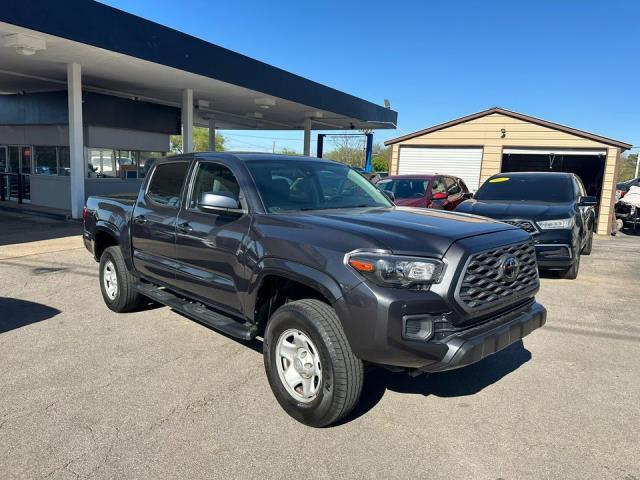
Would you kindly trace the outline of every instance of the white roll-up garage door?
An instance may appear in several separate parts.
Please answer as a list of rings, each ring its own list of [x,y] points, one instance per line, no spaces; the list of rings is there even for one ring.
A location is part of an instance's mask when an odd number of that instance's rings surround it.
[[[473,191],[478,190],[482,158],[482,148],[457,148],[425,147],[410,147],[400,146],[398,174],[428,174],[435,173],[452,175],[463,179],[469,189]]]

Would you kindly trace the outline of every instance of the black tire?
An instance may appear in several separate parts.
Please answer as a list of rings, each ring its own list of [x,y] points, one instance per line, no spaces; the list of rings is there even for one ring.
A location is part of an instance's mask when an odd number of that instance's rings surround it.
[[[593,230],[591,230],[588,237],[587,242],[584,247],[582,251],[582,255],[589,255],[592,253],[593,241],[593,234],[594,236]]]
[[[580,260],[580,254],[578,253],[572,265],[567,269],[560,272],[560,277],[564,279],[570,279],[572,280],[577,278],[579,270]]]
[[[353,354],[335,310],[323,302],[313,299],[306,299],[285,304],[274,313],[268,322],[264,338],[264,364],[269,383],[276,398],[285,411],[292,417],[302,423],[314,427],[323,427],[333,424],[346,416],[356,404],[361,394],[364,374],[362,361]],[[314,399],[306,403],[299,401],[288,391],[278,371],[278,362],[283,360],[278,358],[277,343],[284,332],[294,329],[308,337],[316,347],[321,363],[322,375],[319,390]]]
[[[119,246],[113,246],[105,249],[100,258],[100,267],[99,271],[101,292],[105,303],[112,311],[119,313],[129,312],[139,307],[143,297],[134,288],[135,278],[127,269]],[[112,297],[107,291],[104,278],[105,274],[105,270],[111,264],[115,269],[115,274],[117,278],[117,291]]]

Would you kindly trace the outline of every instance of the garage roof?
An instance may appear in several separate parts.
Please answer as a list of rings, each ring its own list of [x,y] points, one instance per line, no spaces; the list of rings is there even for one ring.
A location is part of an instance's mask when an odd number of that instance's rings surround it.
[[[616,140],[548,121],[499,107],[494,107],[489,109],[456,119],[405,135],[391,139],[385,142],[385,145],[390,145],[430,133],[493,114],[500,114],[542,126],[561,131],[577,136],[620,148],[624,150],[630,149],[633,145]]]
[[[35,92],[59,90],[66,82],[66,63],[81,63],[83,72],[83,89],[172,105],[180,106],[182,89],[193,88],[196,105],[215,117],[218,128],[301,129],[306,118],[311,118],[316,129],[368,129],[395,128],[397,113],[391,110],[181,32],[94,1],[84,0],[66,0],[62,2],[47,0],[20,0],[0,8],[0,93]],[[22,34],[34,37],[46,47],[31,55],[22,55],[14,48],[2,46],[12,34]],[[238,35],[251,35],[250,31]]]

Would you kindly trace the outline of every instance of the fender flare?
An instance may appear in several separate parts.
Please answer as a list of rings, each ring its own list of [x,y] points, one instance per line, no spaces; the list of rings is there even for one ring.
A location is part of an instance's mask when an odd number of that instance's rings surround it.
[[[115,239],[116,243],[120,248],[122,252],[125,264],[128,270],[133,271],[133,266],[130,249],[128,244],[122,242],[123,236],[120,230],[113,223],[103,220],[98,220],[95,225],[94,241],[98,233],[101,232],[107,233]],[[99,258],[94,254],[95,261],[99,261]]]
[[[289,279],[306,285],[318,291],[333,305],[343,296],[342,290],[337,281],[326,273],[309,266],[287,259],[272,257],[263,258],[263,259],[255,265],[253,274],[249,281],[245,306],[246,315],[252,322],[254,319],[256,302],[258,293],[262,285],[265,278],[270,275],[275,275]]]
[[[117,242],[120,243],[120,233],[114,224],[111,223],[104,220],[97,220],[95,227],[95,236],[100,231],[105,232],[109,234],[114,237]]]

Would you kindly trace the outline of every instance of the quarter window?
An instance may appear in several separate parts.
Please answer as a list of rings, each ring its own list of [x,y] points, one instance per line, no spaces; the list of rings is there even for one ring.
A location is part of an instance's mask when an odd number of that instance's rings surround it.
[[[448,195],[455,195],[459,193],[460,193],[460,188],[456,180],[450,177],[445,177],[446,186]]]
[[[188,162],[172,162],[158,165],[154,172],[147,191],[147,196],[152,200],[157,203],[171,207],[178,208],[180,204],[181,193],[184,183],[189,164]]]

